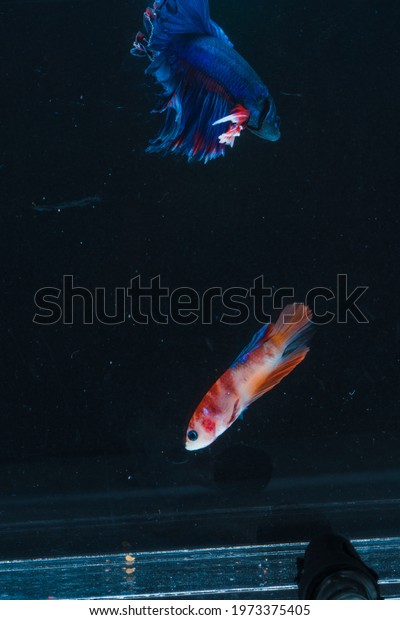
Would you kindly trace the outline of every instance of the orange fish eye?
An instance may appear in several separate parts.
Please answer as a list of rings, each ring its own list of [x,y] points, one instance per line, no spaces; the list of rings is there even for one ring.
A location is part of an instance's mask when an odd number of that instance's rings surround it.
[[[198,438],[198,433],[194,430],[189,430],[187,434],[188,439],[191,441],[196,441]]]

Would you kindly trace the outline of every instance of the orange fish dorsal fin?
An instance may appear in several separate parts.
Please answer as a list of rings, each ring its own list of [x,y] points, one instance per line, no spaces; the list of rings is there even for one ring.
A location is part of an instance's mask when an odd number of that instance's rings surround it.
[[[271,329],[271,324],[264,324],[256,333],[253,337],[249,344],[242,350],[232,365],[234,367],[241,363],[245,363],[250,353],[253,351],[269,338],[269,334]]]
[[[272,389],[299,364],[301,363],[309,351],[309,347],[304,347],[281,359],[275,368],[266,376],[261,379],[256,377],[255,379],[248,384],[249,404],[253,402]]]

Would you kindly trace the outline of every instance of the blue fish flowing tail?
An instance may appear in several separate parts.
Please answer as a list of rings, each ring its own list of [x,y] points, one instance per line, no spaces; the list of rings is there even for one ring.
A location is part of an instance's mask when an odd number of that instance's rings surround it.
[[[232,45],[222,29],[210,18],[208,0],[161,0],[155,2],[152,8],[147,8],[144,14],[144,24],[146,33],[138,32],[131,53],[137,56],[148,57],[150,64],[145,73],[151,75],[163,86],[163,102],[157,112],[165,112],[165,123],[159,134],[150,143],[146,151],[151,152],[173,153],[187,156],[189,160],[208,161],[225,154],[226,145],[233,146],[235,139],[246,125],[249,114],[216,79],[186,60],[187,52],[193,40],[208,36],[218,40],[230,49]],[[230,123],[227,131],[221,135],[220,123]]]

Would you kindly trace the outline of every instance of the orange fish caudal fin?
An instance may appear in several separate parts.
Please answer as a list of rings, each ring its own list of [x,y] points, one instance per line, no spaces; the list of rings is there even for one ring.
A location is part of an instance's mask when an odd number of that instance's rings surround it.
[[[312,316],[311,310],[302,304],[292,304],[285,307],[278,319],[275,325],[271,326],[268,341],[273,342],[283,351],[277,358],[273,368],[269,367],[265,374],[257,373],[253,380],[249,382],[248,386],[249,404],[253,402],[273,388],[299,364],[305,357],[309,350],[307,344],[312,326],[311,320]]]
[[[286,348],[296,342],[311,326],[312,312],[307,306],[298,303],[288,305],[283,309],[275,325],[273,325],[270,335],[270,338],[274,337],[278,343],[283,345]]]

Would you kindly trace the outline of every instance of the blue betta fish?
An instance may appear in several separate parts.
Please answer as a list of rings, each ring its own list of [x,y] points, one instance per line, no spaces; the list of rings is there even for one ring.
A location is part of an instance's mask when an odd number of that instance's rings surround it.
[[[225,154],[226,146],[233,146],[236,138],[247,128],[261,138],[272,141],[278,140],[280,136],[279,123],[275,105],[267,87],[253,69],[233,47],[225,33],[210,17],[208,0],[160,0],[153,3],[153,8],[147,8],[144,14],[144,23],[147,35],[138,32],[131,53],[136,56],[147,57],[150,62],[145,74],[153,75],[163,88],[163,102],[158,111],[166,113],[164,126],[148,147],[149,152],[173,153],[187,156],[189,160],[208,161]]]

